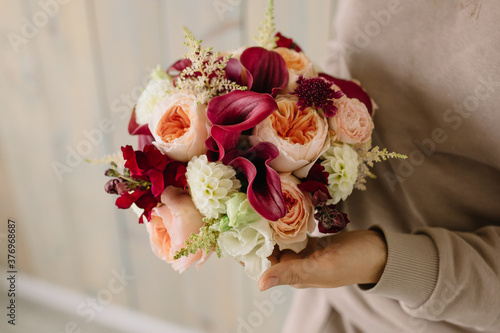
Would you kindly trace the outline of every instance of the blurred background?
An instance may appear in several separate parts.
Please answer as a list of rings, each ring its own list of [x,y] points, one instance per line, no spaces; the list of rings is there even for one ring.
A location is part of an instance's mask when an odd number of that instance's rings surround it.
[[[106,167],[86,164],[85,158],[95,159],[120,150],[121,145],[136,144],[136,138],[128,136],[127,126],[131,111],[152,69],[159,63],[165,68],[185,54],[183,26],[189,28],[205,47],[213,46],[215,50],[233,50],[245,45],[252,46],[268,0],[1,0],[0,5],[1,64],[0,97],[0,191],[1,195],[0,260],[0,332],[279,332],[292,298],[292,290],[283,286],[262,294],[234,260],[212,258],[198,270],[192,268],[180,276],[151,252],[145,226],[138,224],[137,217],[131,210],[118,210],[114,204],[116,197],[105,193],[103,187],[107,179],[103,174]],[[312,60],[319,64],[324,62],[336,0],[275,0],[276,29],[295,40]],[[9,235],[15,233],[15,253],[8,259]],[[8,323],[11,299],[15,300],[15,326]],[[15,228],[7,229],[10,219]]]

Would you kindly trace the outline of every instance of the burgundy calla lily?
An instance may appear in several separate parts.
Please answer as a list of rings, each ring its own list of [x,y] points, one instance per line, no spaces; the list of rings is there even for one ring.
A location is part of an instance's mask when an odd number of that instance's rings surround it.
[[[251,82],[248,86],[250,90],[261,93],[268,93],[274,95],[280,90],[284,88],[288,85],[289,76],[285,61],[279,53],[267,50],[260,47],[249,47],[241,54],[240,59],[241,64],[247,69],[251,77]]]
[[[360,101],[365,104],[371,116],[373,116],[373,105],[371,99],[368,94],[364,91],[362,87],[352,81],[340,79],[329,75],[324,73],[319,73],[319,77],[322,77],[338,86],[345,95],[350,98],[356,98]]]
[[[286,215],[286,203],[282,191],[280,178],[277,172],[268,165],[270,161],[277,157],[279,153],[278,149],[273,144],[266,142],[262,142],[247,151],[233,150],[224,157],[223,163],[231,166],[245,175],[248,181],[247,195],[250,205],[262,216],[268,220],[275,221]]]
[[[184,69],[191,66],[192,62],[188,59],[187,58],[183,58],[183,59],[177,61],[167,69],[166,73],[171,76],[177,78]],[[174,82],[175,84],[175,80],[174,78]]]
[[[219,161],[224,157],[225,153],[236,148],[238,144],[241,133],[255,126],[266,118],[278,108],[276,101],[268,94],[261,94],[250,91],[242,91],[236,90],[227,94],[213,98],[208,104],[207,109],[207,117],[212,122],[211,135],[207,140],[206,144],[208,148],[207,156],[210,161]]]
[[[241,86],[251,86],[253,82],[252,81],[252,77],[248,71],[242,65],[238,60],[234,58],[230,58],[227,63],[225,69],[226,74],[226,78],[232,81]]]

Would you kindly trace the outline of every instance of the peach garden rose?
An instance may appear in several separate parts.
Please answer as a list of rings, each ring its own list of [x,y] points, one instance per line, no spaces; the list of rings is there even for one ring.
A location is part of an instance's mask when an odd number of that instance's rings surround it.
[[[292,92],[297,86],[296,80],[302,75],[305,78],[311,78],[317,76],[314,66],[310,59],[302,52],[298,52],[294,50],[282,47],[279,47],[272,50],[278,53],[282,56],[285,61],[289,74],[289,82],[287,88],[280,92],[283,94]]]
[[[167,156],[178,161],[187,162],[193,157],[201,155],[206,151],[205,142],[209,135],[210,123],[206,116],[206,105],[198,105],[194,96],[183,93],[177,93],[165,98],[157,104],[153,111],[149,124],[150,130],[155,140],[154,144]]]
[[[201,215],[196,208],[189,194],[177,187],[169,186],[162,192],[161,199],[163,204],[153,209],[151,221],[146,223],[148,232],[150,236],[150,243],[153,251],[157,257],[171,264],[175,271],[183,272],[197,261],[199,266],[206,258],[205,254],[200,250],[194,254],[174,260],[174,256],[176,252],[185,246],[185,242],[192,233],[197,234],[204,223]]]
[[[330,144],[328,128],[328,123],[322,111],[317,111],[312,108],[306,108],[303,110],[299,110],[296,97],[292,95],[285,95],[276,97],[278,109],[267,118],[256,126],[252,134],[249,138],[250,142],[254,146],[260,142],[269,142],[275,145],[279,151],[279,156],[270,162],[270,166],[279,172],[292,172],[300,178],[305,177],[310,168],[321,154],[322,154],[328,149]]]
[[[285,198],[287,209],[287,214],[282,218],[276,221],[269,222],[274,231],[275,240],[281,250],[290,249],[298,253],[306,247],[307,243],[307,232],[311,233],[315,229],[314,211],[314,207],[311,202],[310,194],[302,192],[297,186],[300,182],[297,178],[289,174],[280,174],[283,193]]]
[[[328,119],[330,127],[335,134],[336,140],[342,142],[350,144],[357,144],[366,142],[370,140],[372,132],[374,128],[374,124],[365,104],[356,99],[351,99],[343,96],[337,103],[338,110],[335,116]]]

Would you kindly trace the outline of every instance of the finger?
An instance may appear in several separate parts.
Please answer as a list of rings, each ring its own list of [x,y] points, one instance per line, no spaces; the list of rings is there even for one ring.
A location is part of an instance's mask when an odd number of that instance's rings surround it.
[[[306,259],[292,259],[283,261],[271,267],[263,273],[259,280],[259,287],[261,291],[263,291],[278,285],[290,285],[297,288],[301,288],[315,284],[317,277],[314,275],[322,272],[318,262],[315,258],[308,258]]]

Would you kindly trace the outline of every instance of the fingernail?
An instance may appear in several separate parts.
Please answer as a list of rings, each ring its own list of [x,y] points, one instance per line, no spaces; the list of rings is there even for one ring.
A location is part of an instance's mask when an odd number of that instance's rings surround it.
[[[278,278],[274,277],[269,277],[261,283],[259,287],[260,289],[260,291],[264,291],[270,288],[274,287],[278,285]]]

